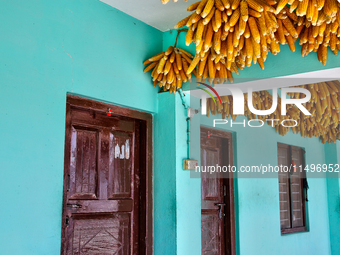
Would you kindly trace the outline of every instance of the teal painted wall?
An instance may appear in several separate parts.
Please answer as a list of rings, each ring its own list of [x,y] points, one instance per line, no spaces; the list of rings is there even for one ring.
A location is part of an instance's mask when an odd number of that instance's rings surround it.
[[[238,254],[244,255],[271,254],[279,255],[288,254],[321,254],[325,255],[330,254],[330,237],[328,217],[327,190],[327,182],[326,178],[308,178],[309,188],[308,193],[308,232],[284,235],[282,236],[280,232],[279,189],[277,176],[276,178],[239,178],[235,180],[236,184],[235,195],[238,202],[235,209],[238,213],[236,221],[236,226],[238,234]],[[293,133],[289,133],[283,137],[278,135],[273,128],[267,125],[261,128],[255,128],[245,127],[238,125],[231,128],[230,124],[217,126],[218,129],[229,131],[234,133],[234,149],[236,166],[249,166],[265,164],[277,165],[277,142],[303,147],[306,151],[306,164],[314,164],[325,163],[325,150],[323,144],[316,138],[307,139]],[[209,117],[201,116],[201,125],[211,127],[213,126],[213,119],[222,117],[217,115]],[[242,122],[245,117],[238,117],[235,121]]]
[[[339,246],[340,248],[340,237],[339,233],[340,225],[340,200],[339,173],[333,173],[327,173],[327,184],[328,206],[329,214],[330,234],[330,238],[331,248],[332,254],[340,254]],[[338,157],[340,154],[339,147],[339,141],[335,144],[326,144],[325,146],[326,164],[339,164]]]
[[[182,101],[179,95],[176,95],[176,146],[176,179],[177,209],[177,255],[186,255],[190,254],[197,255],[201,254],[201,192],[200,194],[201,186],[200,178],[191,178],[189,170],[183,170],[183,159],[187,159],[187,112],[182,104]],[[191,159],[199,159],[200,155],[200,151],[196,146],[196,150],[191,150]],[[194,127],[199,126],[199,119],[196,115],[190,122],[190,127]],[[194,103],[188,94],[184,94],[183,100],[189,106]],[[193,140],[199,140],[200,134],[194,128],[190,138]]]
[[[154,230],[154,254],[160,254],[169,255],[176,254],[177,245],[176,226],[176,149],[176,130],[173,128],[176,124],[176,98],[168,93],[162,93],[158,95],[159,108],[154,120],[155,125],[154,146]]]
[[[310,189],[308,195],[311,201],[307,205],[308,213],[307,217],[309,232],[282,236],[280,232],[278,186],[278,179],[250,179],[240,178],[235,181],[236,224],[237,246],[238,254],[244,255],[251,254],[337,254],[340,248],[339,239],[338,222],[340,218],[338,213],[333,216],[328,215],[329,206],[338,206],[338,195],[333,193],[334,189],[339,190],[339,179],[330,180],[325,178],[309,178]],[[284,137],[279,136],[270,126],[259,129],[241,128],[229,128],[228,130],[233,132],[234,142],[234,161],[236,165],[246,165],[277,164],[277,142],[285,143],[306,148],[306,163],[326,163],[327,153],[324,146],[317,138],[307,139],[291,133]],[[268,78],[339,67],[340,63],[338,57],[329,51],[327,66],[323,66],[317,59],[314,53],[302,59],[300,52],[302,47],[296,44],[296,52],[292,53],[287,45],[281,47],[281,53],[276,56],[269,54],[264,72],[256,65],[241,71],[239,76],[234,75],[234,80]],[[173,45],[177,34],[176,30],[164,32],[163,50],[167,49],[169,45]],[[185,34],[181,33],[179,37],[177,46],[187,50],[194,55],[196,49],[192,44],[188,48],[184,42]],[[192,135],[192,151],[199,147],[199,136]],[[212,126],[212,118],[202,117],[200,121],[201,125]],[[184,90],[195,89],[196,85],[195,81],[184,85]],[[197,128],[199,125],[196,116],[196,122],[190,130],[194,133],[199,133]],[[190,105],[195,108],[201,107],[196,102]],[[184,124],[179,128],[177,124],[176,129],[185,129]],[[332,235],[332,252],[330,237]],[[332,229],[328,226],[334,224]],[[238,122],[243,120],[239,117]]]
[[[0,135],[0,190],[2,195],[0,199],[0,255],[12,254],[39,255],[60,254],[62,187],[64,148],[66,94],[70,93],[148,112],[154,113],[154,254],[200,255],[200,180],[190,178],[190,174],[182,169],[182,161],[186,156],[186,118],[179,95],[157,94],[158,90],[151,86],[150,75],[142,72],[144,60],[175,43],[176,33],[163,33],[107,5],[95,0],[26,1],[20,0],[0,1],[0,78],[0,115],[2,131]],[[297,246],[301,254],[330,254],[326,179],[310,179],[310,195],[309,212],[310,232],[281,237],[279,231],[279,217],[278,184],[276,179],[241,179],[236,182],[238,247],[241,254],[272,254],[279,249],[288,253]],[[264,131],[256,130],[251,132],[235,129],[235,163],[240,164],[255,164],[265,160],[276,163],[276,150],[267,150],[275,145],[278,140],[307,148],[307,159],[311,162],[325,162],[324,148],[317,139],[303,139],[291,134],[283,138],[268,128]],[[287,47],[282,47],[282,53],[275,57],[269,56],[266,65],[266,71],[259,72],[258,66],[242,71],[240,77],[260,78],[324,69],[314,55],[304,59],[297,53],[292,56]],[[198,142],[198,146],[192,149],[191,158],[199,159],[199,125],[211,125],[212,120],[195,116],[192,120],[192,141]],[[194,53],[194,46],[184,47],[185,34],[180,34],[178,45]],[[330,53],[328,68],[340,66]],[[267,154],[260,153],[260,149],[265,150]],[[249,141],[250,133],[254,140]],[[199,102],[190,102],[197,106]]]
[[[65,126],[66,94],[73,93],[100,100],[153,113],[157,112],[157,89],[152,87],[149,74],[143,74],[143,60],[162,51],[162,33],[155,29],[99,1],[93,0],[82,1],[78,0],[42,1],[5,0],[0,2],[0,78],[0,115],[1,123],[0,142],[0,194],[0,255],[24,254],[29,255],[45,255],[60,254],[62,195]]]

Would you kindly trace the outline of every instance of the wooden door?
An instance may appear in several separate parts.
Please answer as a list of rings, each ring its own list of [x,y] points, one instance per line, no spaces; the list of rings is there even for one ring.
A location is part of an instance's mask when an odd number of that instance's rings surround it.
[[[140,220],[146,220],[145,213],[145,198],[140,189],[140,170],[146,166],[141,166],[142,159],[141,150],[141,124],[139,120],[122,116],[107,116],[106,112],[88,108],[81,107],[67,103],[67,112],[65,158],[64,192],[63,211],[63,230],[61,254],[89,254],[112,255],[145,254],[140,250],[141,246],[145,249],[146,243],[140,244],[145,241],[146,235],[145,231],[141,233]]]
[[[216,255],[235,254],[235,236],[234,213],[234,192],[233,179],[231,174],[218,172],[212,174],[208,171],[204,172],[201,171],[201,218],[202,240],[202,255]],[[207,170],[209,166],[220,167],[232,165],[232,141],[230,133],[205,128],[201,128],[201,166]]]

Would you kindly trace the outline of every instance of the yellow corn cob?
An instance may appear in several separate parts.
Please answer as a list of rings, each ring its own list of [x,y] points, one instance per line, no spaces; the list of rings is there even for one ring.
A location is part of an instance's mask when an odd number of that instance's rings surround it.
[[[287,43],[286,40],[283,30],[283,26],[281,20],[279,19],[278,21],[279,27],[277,31],[278,33],[278,38],[279,42],[283,45]]]
[[[215,74],[216,70],[214,64],[214,63],[209,57],[208,60],[208,64],[209,78],[215,79],[213,78],[215,78]]]
[[[247,22],[242,19],[240,19],[239,22],[239,36],[242,36],[244,33],[246,28]]]
[[[288,43],[289,47],[292,52],[295,52],[295,43],[293,38],[290,34],[286,36],[286,39]]]
[[[174,69],[174,73],[175,71],[176,76],[179,75],[179,70],[176,63],[173,63],[172,65]]]
[[[216,24],[215,18],[212,18],[211,22],[212,24],[213,29],[216,33],[218,30],[218,28]]]
[[[266,17],[262,16],[257,19],[259,25],[260,31],[263,36],[267,35],[268,32],[267,29],[265,18]]]
[[[255,55],[256,59],[261,57],[261,47],[259,43],[257,42],[252,38],[252,42],[253,50],[254,51],[253,54]],[[254,57],[253,61],[255,59]]]
[[[187,46],[189,46],[193,40],[194,33],[195,32],[191,30],[193,29],[188,29],[188,31],[186,35],[186,40],[185,42]]]
[[[179,48],[178,49],[179,51],[185,55],[182,55],[182,56],[186,55],[188,58],[193,58],[193,56],[188,52],[183,49]]]
[[[204,72],[205,67],[207,63],[208,58],[206,58],[202,61],[200,61],[198,71],[198,75],[201,75],[202,76]]]
[[[235,10],[232,15],[229,21],[230,26],[232,27],[236,24],[239,19],[240,15],[240,10],[239,8]]]
[[[260,43],[260,35],[255,19],[252,17],[250,17],[248,21],[250,30],[252,35],[252,36],[257,43]]]
[[[270,4],[268,4],[266,0],[256,0],[257,2],[263,6],[264,10],[264,11],[273,12],[274,14],[275,10]]]
[[[182,70],[184,68],[184,64],[186,61],[187,64],[191,64],[192,60],[193,59],[191,59],[185,54],[181,54],[182,58]]]
[[[240,0],[233,0],[231,7],[232,7],[232,10],[236,10],[239,6],[240,4]]]
[[[199,5],[197,6],[196,10],[196,14],[201,14],[201,13],[205,7],[208,1],[209,0],[201,0]]]
[[[312,21],[314,14],[314,10],[316,9],[316,5],[315,7],[314,4],[312,0],[309,0],[308,8],[307,9],[306,18],[308,21]],[[313,0],[315,1],[317,0]]]
[[[296,9],[299,5],[300,1],[298,0],[296,0],[292,3],[294,4],[291,4],[289,11],[291,13],[293,13],[294,9],[295,11]]]
[[[215,0],[215,4],[216,8],[220,10],[220,11],[224,11],[225,8],[224,5],[221,0]]]
[[[231,16],[233,12],[231,8],[230,8],[225,11],[227,11],[227,15],[230,16]]]
[[[157,61],[164,57],[165,53],[166,52],[162,52],[150,58],[146,61],[145,60],[144,64],[152,63],[151,62]]]
[[[253,47],[252,43],[251,38],[247,38],[246,37],[245,42],[246,55],[248,59],[251,58],[252,58],[253,54]]]
[[[309,0],[302,0],[299,4],[296,10],[297,17],[298,16],[304,16],[306,15],[309,2]]]
[[[240,7],[241,19],[246,22],[248,21],[248,5],[246,1],[247,0],[242,0],[240,4]]]
[[[215,15],[215,23],[217,28],[220,28],[222,24],[222,22],[221,11],[217,9],[216,8]]]
[[[166,58],[164,56],[160,61],[158,66],[157,71],[158,74],[163,73],[163,70],[166,62]]]
[[[214,35],[214,49],[217,54],[220,54],[221,42],[221,29],[219,29],[218,32],[217,31]]]
[[[227,38],[227,52],[229,53],[233,53],[233,47],[234,49],[233,44],[233,31],[232,34],[231,32]]]
[[[250,16],[257,17],[257,18],[261,17],[261,13],[252,9],[249,9],[248,7],[248,13]]]
[[[283,8],[287,5],[288,1],[289,0],[279,0],[279,1],[276,8],[275,14],[279,14]]]
[[[215,9],[217,8],[213,7],[210,12],[208,16],[205,18],[204,17],[203,24],[206,25],[207,25],[214,16],[215,12]]]
[[[247,2],[249,6],[250,7],[256,11],[261,12],[263,12],[264,9],[263,6],[256,1],[254,0],[247,0]]]
[[[149,71],[153,68],[159,63],[156,62],[154,62],[152,63],[144,69],[144,73],[148,72]]]
[[[321,49],[322,63],[324,65],[326,65],[327,61],[327,47],[322,45],[321,47],[320,45]]]
[[[214,5],[214,0],[208,0],[206,5],[205,6],[205,7],[202,13],[201,14],[202,18],[203,18],[207,17],[209,13]]]
[[[165,66],[163,71],[164,75],[167,75],[170,71],[172,65],[171,64],[170,60],[169,58],[166,62]]]
[[[317,0],[317,9],[320,10],[324,7],[325,1],[326,0]]]
[[[186,25],[189,20],[191,16],[190,14],[189,16],[183,19],[176,24],[174,28],[177,29],[182,27]]]
[[[230,0],[221,0],[225,8],[225,9],[229,9],[230,7]]]
[[[226,12],[224,10],[222,13],[221,11],[222,17],[222,22],[226,23],[228,20],[228,16]]]
[[[176,53],[174,49],[170,56],[170,61],[172,64],[175,60]]]
[[[286,19],[282,20],[282,22],[283,24],[287,30],[292,36],[294,38],[298,38],[298,34],[296,30],[295,29],[294,25],[291,23],[290,19]]]
[[[297,22],[298,18],[296,14],[294,12],[290,12],[290,10],[286,5],[284,9],[284,10],[288,17],[295,22]]]
[[[194,13],[194,15],[191,19],[191,23],[193,24],[197,22],[202,18],[201,15]]]
[[[187,8],[187,11],[192,11],[196,10],[199,5],[201,2],[202,1],[199,1],[191,5]]]
[[[214,32],[213,31],[212,24],[211,21],[208,25],[207,30],[205,37],[204,46],[203,45],[204,51],[207,51],[210,47],[211,42],[213,37]]]
[[[261,69],[264,70],[265,69],[263,59],[262,58],[258,58],[257,60]]]
[[[200,44],[201,41],[203,36],[204,27],[203,20],[200,20],[198,23],[196,34],[196,45]]]
[[[195,68],[199,62],[200,61],[200,57],[201,56],[197,55],[195,57],[188,68],[186,72],[186,74],[190,74]]]

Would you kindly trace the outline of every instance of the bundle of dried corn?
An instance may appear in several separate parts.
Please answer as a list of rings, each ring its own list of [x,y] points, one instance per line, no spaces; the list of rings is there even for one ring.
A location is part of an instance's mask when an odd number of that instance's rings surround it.
[[[249,110],[247,97],[245,95],[245,115],[250,119],[258,119],[263,121],[268,120],[276,120],[274,121],[267,121],[268,125],[274,127],[278,133],[284,137],[291,128],[294,133],[299,133],[304,137],[320,137],[323,143],[327,142],[331,143],[336,142],[336,138],[340,140],[340,105],[339,101],[340,97],[340,81],[333,81],[314,84],[298,86],[309,90],[311,94],[311,100],[303,105],[312,114],[308,116],[304,115],[297,107],[290,105],[287,106],[287,115],[281,115],[281,100],[278,101],[277,109],[271,115],[263,116],[257,116]],[[231,117],[234,121],[236,117],[233,113],[233,100],[232,96],[221,96],[223,105],[217,104],[216,106],[212,99],[207,99],[207,114],[222,114],[222,119]],[[272,107],[272,95],[266,91],[253,92],[252,104],[255,109],[262,110],[266,110]],[[305,95],[298,93],[290,93],[291,98],[303,98]],[[284,125],[281,125],[282,121],[284,121]]]
[[[145,73],[152,70],[153,85],[161,87],[166,91],[168,90],[175,93],[176,90],[182,87],[182,83],[192,80],[191,74],[193,70],[189,70],[193,60],[193,56],[185,50],[171,46],[166,51],[158,54],[150,58],[144,62],[144,65],[148,65],[144,70]]]
[[[286,1],[280,1],[277,5],[275,0],[202,0],[188,7],[187,11],[193,11],[195,12],[176,24],[175,28],[179,28],[186,25],[189,29],[186,38],[186,44],[196,43],[196,58],[201,59],[196,63],[200,63],[199,69],[204,71],[203,64],[209,65],[209,59],[208,54],[216,66],[216,70],[220,71],[218,75],[219,78],[228,78],[227,73],[224,69],[230,72],[238,72],[234,69],[238,68],[242,69],[246,66],[250,66],[258,62],[261,68],[264,69],[264,63],[267,57],[269,51],[275,55],[280,52],[280,48],[279,43],[284,44],[288,43],[292,51],[295,51],[294,38],[299,37],[293,23],[296,15],[287,12]],[[216,72],[208,72],[208,78],[215,83]],[[202,72],[198,72],[198,76],[204,76]]]
[[[340,30],[339,26],[340,22],[340,3],[337,3],[336,0],[305,0],[299,3],[299,0],[295,0],[291,5],[289,9],[289,13],[296,13],[295,23],[296,29],[299,33],[299,44],[302,45],[301,53],[303,57],[312,52],[316,52],[319,61],[324,65],[327,63],[327,51],[328,46],[336,56],[340,48]]]

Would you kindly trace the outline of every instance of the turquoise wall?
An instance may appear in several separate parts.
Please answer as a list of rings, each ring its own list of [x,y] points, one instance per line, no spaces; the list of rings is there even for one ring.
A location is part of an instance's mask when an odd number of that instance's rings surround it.
[[[309,185],[307,206],[308,224],[308,232],[290,234],[282,236],[280,232],[279,190],[278,179],[277,178],[239,178],[235,180],[237,188],[235,191],[238,202],[235,209],[239,213],[236,222],[236,226],[238,234],[238,254],[244,255],[269,254],[281,255],[286,254],[330,254],[330,237],[328,215],[327,192],[327,182],[326,178],[308,178]],[[316,138],[307,139],[290,132],[284,137],[278,135],[268,124],[261,128],[252,128],[239,125],[231,127],[229,123],[227,125],[219,125],[215,128],[235,133],[234,134],[234,145],[237,144],[236,148],[234,147],[235,158],[237,167],[244,166],[249,166],[265,164],[277,165],[277,142],[303,147],[306,151],[306,164],[316,164],[325,163],[325,152],[324,145]],[[201,125],[211,127],[213,126],[213,119],[222,117],[217,115],[209,117],[201,116]],[[235,121],[242,122],[245,117],[238,117]]]
[[[20,0],[0,1],[0,78],[0,117],[1,123],[0,144],[0,194],[0,255],[24,254],[29,255],[45,255],[60,254],[64,149],[66,98],[68,92],[153,113],[157,112],[157,89],[152,87],[149,74],[143,74],[143,60],[162,51],[162,33],[151,27],[99,1],[93,0],[26,1]]]
[[[339,230],[340,228],[340,196],[339,177],[340,177],[339,173],[328,173],[327,176],[328,177],[327,182],[328,206],[329,213],[330,235],[331,248],[332,254],[339,254],[340,240]],[[326,144],[325,146],[326,164],[339,164],[340,162],[338,159],[340,155],[340,143],[338,142],[335,144]]]
[[[186,116],[179,95],[158,94],[158,89],[151,86],[150,75],[142,72],[144,60],[174,44],[176,33],[163,33],[111,7],[96,0],[25,1],[21,0],[0,1],[0,78],[0,115],[2,131],[0,135],[0,190],[2,195],[0,199],[0,254],[50,255],[60,253],[61,224],[66,94],[70,93],[152,113],[154,117],[154,254],[199,255],[201,247],[200,212],[200,180],[191,178],[189,172],[182,170],[182,161],[186,156]],[[309,214],[310,232],[281,236],[279,229],[278,183],[276,179],[239,179],[236,183],[237,226],[239,254],[274,254],[279,249],[289,254],[294,247],[302,254],[330,254],[327,197],[327,184],[325,179],[310,179]],[[304,139],[292,134],[282,138],[269,127],[263,130],[251,130],[233,129],[235,140],[235,163],[240,164],[256,164],[262,161],[276,163],[276,143],[279,141],[305,147],[307,151],[307,162],[325,162],[324,148],[317,139]],[[242,71],[240,77],[268,77],[324,69],[314,55],[304,59],[297,53],[292,56],[287,47],[282,47],[282,53],[275,57],[268,57],[265,72],[259,72],[258,66]],[[191,150],[191,157],[197,160],[200,156],[199,137],[199,125],[211,126],[211,119],[197,116],[192,119],[192,141],[199,144]],[[178,45],[194,53],[194,46],[184,47],[185,34],[181,34]],[[327,68],[339,66],[336,58],[330,55]],[[199,102],[195,99],[190,103],[199,107]]]
[[[154,254],[162,254],[167,255],[176,254],[177,241],[176,220],[176,158],[176,132],[174,128],[170,128],[176,126],[176,98],[168,93],[162,93],[158,95],[159,107],[158,112],[154,119],[155,126],[154,143],[154,157],[155,161],[154,166],[154,246]]]
[[[278,178],[262,179],[252,179],[240,178],[235,181],[236,224],[237,246],[238,254],[244,255],[269,254],[337,254],[340,248],[339,237],[339,224],[340,220],[339,197],[339,184],[339,179],[310,178],[308,195],[310,202],[307,203],[307,210],[308,232],[281,236],[280,227]],[[267,125],[263,128],[234,128],[221,127],[219,128],[233,132],[234,142],[234,161],[237,166],[246,165],[277,164],[277,146],[278,142],[304,147],[306,151],[306,163],[311,164],[325,163],[336,160],[328,155],[327,148],[316,138],[309,139],[290,133],[284,137],[278,135],[272,128]],[[287,45],[281,46],[281,53],[276,56],[269,54],[264,72],[256,65],[241,71],[239,76],[234,75],[235,80],[240,79],[255,79],[268,78],[339,67],[339,59],[330,50],[326,67],[319,63],[315,53],[303,58],[300,56],[301,46],[296,43],[296,52],[292,53]],[[212,117],[197,117],[191,126],[192,136],[192,150],[200,149],[199,138],[199,125],[212,126]],[[170,45],[174,44],[177,32],[173,30],[164,33],[163,47],[164,51]],[[179,35],[178,46],[194,54],[196,48],[191,44],[188,48],[184,43],[185,33]],[[197,85],[193,82],[184,86],[184,90],[194,89]],[[192,107],[199,109],[200,105],[196,102],[191,104]],[[183,123],[181,127],[176,125],[177,130],[186,129]],[[340,159],[340,150],[333,152]],[[197,151],[195,155],[198,160],[199,156]],[[240,117],[236,121],[244,120]]]

